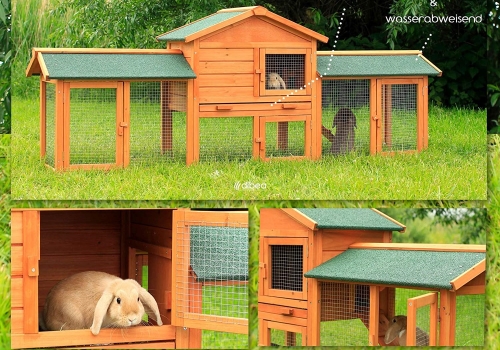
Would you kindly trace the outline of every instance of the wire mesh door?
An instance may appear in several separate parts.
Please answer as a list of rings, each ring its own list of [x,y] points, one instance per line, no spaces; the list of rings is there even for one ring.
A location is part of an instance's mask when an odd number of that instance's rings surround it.
[[[383,152],[387,153],[396,152],[419,151],[423,149],[423,97],[417,92],[422,91],[423,85],[423,79],[378,79],[377,84],[377,152]]]
[[[42,84],[45,84],[45,134],[43,135],[44,139],[45,147],[44,153],[45,157],[45,162],[49,165],[54,168],[56,167],[55,161],[56,133],[56,87],[54,83],[43,82]]]
[[[64,148],[70,151],[65,155],[71,168],[87,168],[106,167],[123,164],[124,135],[128,125],[124,119],[123,106],[123,82],[106,82],[86,83],[72,82],[65,84],[65,119],[69,128],[69,133],[66,137],[65,143],[69,146]]]
[[[355,152],[363,154],[368,154],[370,150],[370,121],[371,117],[370,104],[370,79],[329,79],[323,78],[322,83],[322,155],[340,155]]]
[[[267,160],[274,158],[292,158],[309,157],[311,153],[310,116],[276,116],[260,117],[260,128],[259,132],[260,150],[260,158]]]
[[[401,344],[399,345],[418,346],[435,346],[437,339],[438,300],[438,292],[434,292],[408,299],[407,304],[407,325],[406,344]],[[426,319],[428,318],[428,322],[421,322],[424,324],[418,324],[417,319]]]
[[[248,298],[248,213],[217,212],[175,211],[174,218],[173,242],[174,246],[173,257],[175,290],[172,299],[173,325],[202,330],[202,344],[210,348],[219,347],[248,348]]]

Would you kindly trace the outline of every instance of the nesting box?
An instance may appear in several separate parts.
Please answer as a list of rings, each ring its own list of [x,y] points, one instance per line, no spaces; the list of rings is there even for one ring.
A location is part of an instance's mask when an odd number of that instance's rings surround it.
[[[205,211],[193,211],[184,209],[118,210],[47,210],[13,209],[12,214],[12,328],[11,332],[12,348],[74,347],[98,344],[102,347],[117,348],[193,348],[235,345],[247,348],[248,304],[247,300],[248,262],[247,212]],[[163,326],[144,324],[121,330],[103,328],[96,337],[88,330],[39,331],[39,313],[43,308],[48,291],[59,281],[75,273],[92,270],[101,271],[125,278],[135,279],[153,295],[159,306]],[[230,329],[226,324],[235,324]]]
[[[406,344],[411,345],[483,345],[485,272],[485,246],[402,244],[391,243],[392,231],[404,232],[405,226],[372,209],[262,209],[261,214],[259,293],[259,345],[357,346]],[[386,344],[383,338],[397,315],[407,315],[407,331],[404,340],[391,340],[391,344]]]
[[[317,52],[318,42],[328,42],[327,37],[275,14],[260,6],[220,10],[216,13],[158,36],[157,40],[166,42],[166,50],[47,49],[35,49],[26,76],[41,75],[41,153],[49,166],[59,169],[123,166],[148,159],[192,162],[260,159],[319,159],[322,155],[358,152],[366,154],[421,151],[427,147],[427,75],[441,75],[440,70],[422,56],[421,51],[381,51]]]

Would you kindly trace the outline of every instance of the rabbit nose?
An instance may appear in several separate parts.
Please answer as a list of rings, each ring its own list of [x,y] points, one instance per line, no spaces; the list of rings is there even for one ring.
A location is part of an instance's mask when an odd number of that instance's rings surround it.
[[[128,318],[129,323],[132,324],[134,323],[137,318],[138,317],[133,317],[135,318]]]

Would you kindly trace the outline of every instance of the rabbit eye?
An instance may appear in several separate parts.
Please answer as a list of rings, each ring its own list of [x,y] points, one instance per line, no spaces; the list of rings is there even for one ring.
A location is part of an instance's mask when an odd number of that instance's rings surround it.
[[[139,303],[139,296],[137,300]]]
[[[121,302],[121,298],[117,298],[117,300],[116,300],[119,305]]]

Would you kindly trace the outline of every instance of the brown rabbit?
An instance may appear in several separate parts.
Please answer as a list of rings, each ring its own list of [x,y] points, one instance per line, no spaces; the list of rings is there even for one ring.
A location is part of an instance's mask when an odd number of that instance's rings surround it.
[[[266,85],[266,89],[286,89],[286,85],[284,81],[279,74],[273,72],[268,74],[268,77]]]
[[[356,117],[352,111],[348,108],[342,107],[338,111],[334,117],[333,120],[332,128],[336,128],[336,132],[334,136],[331,148],[331,152],[334,154],[344,154],[350,152],[354,150],[355,134],[355,129],[357,126]]]
[[[391,321],[390,325],[385,334],[384,341],[387,345],[397,339],[397,345],[406,346],[407,328],[407,316],[399,315],[394,317]],[[417,327],[416,330],[416,346],[429,346],[429,338],[428,334],[421,329]]]
[[[140,324],[146,308],[147,315],[154,319],[159,326],[163,325],[159,312],[158,306],[153,296],[144,289],[134,280],[130,279],[124,280],[118,277],[102,272],[88,271],[73,275],[57,283],[49,293],[46,299],[40,324],[42,330],[59,330],[90,329],[93,334],[97,335],[101,328],[127,327]]]

